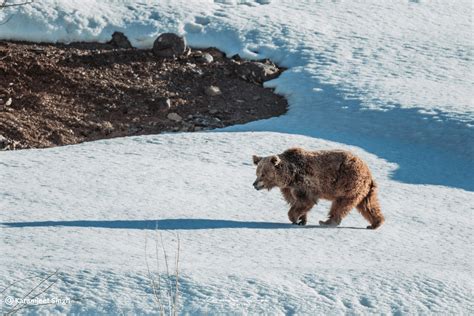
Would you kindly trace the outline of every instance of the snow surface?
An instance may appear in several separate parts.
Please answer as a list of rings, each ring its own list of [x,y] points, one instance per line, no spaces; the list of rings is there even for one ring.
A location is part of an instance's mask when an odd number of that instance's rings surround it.
[[[276,131],[317,137],[359,146],[398,164],[393,178],[408,183],[445,185],[474,190],[472,163],[474,159],[474,105],[472,93],[474,86],[472,24],[472,1],[466,1],[249,1],[84,1],[45,0],[33,4],[0,12],[0,18],[11,15],[11,20],[0,28],[0,38],[39,41],[108,41],[115,30],[123,31],[136,47],[150,47],[158,34],[165,32],[176,32],[185,36],[189,44],[196,47],[216,46],[230,55],[238,53],[247,58],[269,58],[289,68],[281,77],[267,84],[289,99],[291,107],[288,115],[277,119],[256,122],[234,130]]]
[[[124,138],[51,149],[5,152],[0,155],[1,189],[0,193],[1,229],[0,286],[27,277],[44,276],[59,268],[59,281],[44,295],[77,299],[69,304],[40,307],[29,312],[102,314],[157,313],[159,308],[153,297],[147,263],[157,279],[155,245],[161,245],[155,226],[162,232],[163,243],[172,262],[178,233],[181,241],[180,262],[180,311],[192,313],[347,314],[470,314],[474,313],[473,292],[473,264],[474,132],[472,48],[472,3],[468,1],[195,1],[83,1],[47,0],[0,12],[0,19],[12,15],[11,21],[0,27],[0,38],[39,41],[109,40],[114,30],[123,31],[137,47],[149,47],[160,32],[179,32],[195,47],[216,46],[230,55],[237,53],[248,58],[271,58],[289,69],[267,85],[288,98],[291,107],[286,115],[209,133],[177,134]],[[322,201],[311,213],[308,228],[288,225],[285,204],[277,191],[257,192],[250,186],[255,177],[250,155],[277,153],[293,145],[310,149],[343,148],[352,150],[368,162],[380,186],[380,200],[388,222],[378,231],[367,231],[362,217],[354,211],[338,229],[321,229],[315,224],[326,215],[330,203]],[[1,294],[19,298],[40,281],[39,277],[22,280]],[[158,255],[160,274],[165,275],[163,255]]]
[[[406,184],[390,180],[388,175],[397,166],[360,149],[309,137],[271,133],[192,133],[115,139],[60,148],[2,153],[2,173],[8,181],[2,188],[2,253],[2,281],[9,283],[40,271],[44,273],[60,268],[60,281],[50,292],[52,296],[85,297],[81,302],[64,306],[62,312],[149,313],[157,311],[147,274],[145,244],[148,240],[149,261],[154,263],[154,227],[161,229],[170,257],[174,256],[177,232],[181,241],[181,289],[183,312],[220,314],[224,312],[285,314],[400,313],[466,313],[474,311],[472,300],[472,208],[468,209],[474,194],[452,188]],[[337,230],[320,228],[316,223],[326,215],[330,203],[322,202],[311,213],[308,228],[291,226],[286,218],[287,206],[276,190],[269,193],[254,190],[251,185],[255,178],[255,171],[250,158],[253,153],[270,154],[295,145],[310,148],[345,148],[353,150],[369,163],[380,185],[380,199],[388,221],[379,231],[364,230],[367,223],[354,211]],[[37,281],[33,280],[19,284],[12,295],[23,293]]]

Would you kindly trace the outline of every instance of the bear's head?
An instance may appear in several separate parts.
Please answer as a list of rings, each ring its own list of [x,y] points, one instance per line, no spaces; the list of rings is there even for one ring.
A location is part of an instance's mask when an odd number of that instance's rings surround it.
[[[253,155],[253,162],[257,167],[256,172],[257,178],[253,184],[253,185],[256,190],[267,189],[269,190],[277,186],[280,186],[282,182],[281,175],[282,160],[276,155],[265,157],[260,157]]]

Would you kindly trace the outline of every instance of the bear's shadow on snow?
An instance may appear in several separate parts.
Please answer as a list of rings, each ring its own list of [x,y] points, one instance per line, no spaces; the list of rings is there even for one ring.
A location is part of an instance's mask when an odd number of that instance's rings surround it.
[[[328,229],[328,227],[313,225],[299,226],[288,223],[263,222],[247,221],[224,220],[208,219],[179,219],[143,220],[86,220],[64,221],[48,221],[26,222],[5,222],[0,224],[9,227],[21,228],[28,227],[73,227],[96,228],[121,229],[148,229],[153,230],[157,229],[162,230],[193,230],[216,229],[233,229],[237,228],[252,229],[281,229],[316,228]],[[365,229],[365,227],[335,227],[339,229]]]

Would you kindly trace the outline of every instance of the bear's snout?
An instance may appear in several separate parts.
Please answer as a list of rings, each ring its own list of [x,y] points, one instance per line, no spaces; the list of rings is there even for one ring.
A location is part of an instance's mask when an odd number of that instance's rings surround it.
[[[264,188],[263,182],[258,180],[258,178],[253,184],[253,185],[256,190],[260,190]]]

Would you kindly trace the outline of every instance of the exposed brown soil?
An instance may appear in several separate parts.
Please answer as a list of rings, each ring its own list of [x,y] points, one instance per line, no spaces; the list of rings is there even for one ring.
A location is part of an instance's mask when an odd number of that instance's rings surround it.
[[[174,131],[196,131],[227,126],[280,115],[286,112],[287,104],[285,99],[262,86],[262,81],[278,76],[282,70],[267,60],[258,62],[244,61],[237,57],[229,58],[216,49],[190,50],[182,57],[165,59],[154,56],[151,50],[129,49],[118,49],[111,45],[94,43],[52,44],[38,44],[19,42],[0,42],[0,149],[40,148],[122,136],[149,134]],[[210,54],[213,60],[209,63],[209,57],[206,53]]]

